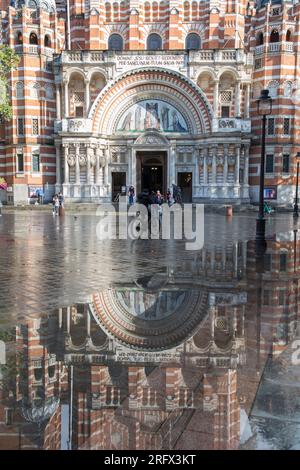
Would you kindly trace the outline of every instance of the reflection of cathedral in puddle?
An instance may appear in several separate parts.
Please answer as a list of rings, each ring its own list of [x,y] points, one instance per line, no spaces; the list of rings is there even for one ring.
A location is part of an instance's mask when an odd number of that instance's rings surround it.
[[[17,328],[17,344],[20,354],[16,366],[16,387],[3,395],[1,408],[12,421],[8,429],[18,430],[19,436],[11,445],[25,447],[41,446],[45,448],[67,447],[87,449],[226,449],[238,447],[243,430],[244,418],[250,411],[265,363],[270,352],[276,354],[292,339],[295,323],[295,278],[292,241],[275,241],[270,243],[267,255],[271,254],[272,273],[256,274],[254,248],[251,243],[232,244],[224,248],[206,249],[189,265],[176,272],[171,269],[164,274],[160,273],[161,287],[155,291],[153,279],[142,279],[131,285],[118,285],[111,289],[97,293],[89,304],[64,308],[42,320],[33,320]],[[288,293],[287,301],[283,304],[281,291]],[[270,291],[269,304],[265,305],[267,297],[266,290]]]

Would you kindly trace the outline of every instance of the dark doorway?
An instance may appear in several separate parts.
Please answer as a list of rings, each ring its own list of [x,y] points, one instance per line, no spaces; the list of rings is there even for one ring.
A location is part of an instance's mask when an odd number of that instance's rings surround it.
[[[118,194],[121,194],[124,188],[126,192],[126,172],[112,172],[112,201],[116,201]]]
[[[142,191],[145,190],[149,192],[158,190],[162,191],[163,183],[163,166],[156,163],[152,164],[142,165],[142,169],[141,182]]]
[[[166,164],[167,156],[166,152],[156,152],[146,151],[144,152],[137,152],[137,193],[142,192],[148,192],[149,194],[153,191],[160,190],[163,195],[166,190],[166,183],[167,173]]]
[[[178,180],[177,185],[181,188],[182,196],[182,202],[192,202],[192,173],[190,172],[182,172],[178,173]]]

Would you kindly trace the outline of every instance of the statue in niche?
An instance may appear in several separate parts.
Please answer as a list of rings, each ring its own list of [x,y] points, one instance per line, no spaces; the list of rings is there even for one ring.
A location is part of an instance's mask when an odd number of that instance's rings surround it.
[[[141,106],[139,105],[137,105],[135,112],[135,130],[142,130],[141,113]]]
[[[131,124],[132,116],[132,112],[128,112],[125,118],[124,117],[123,126],[121,128],[122,131],[126,131],[131,130]]]
[[[178,132],[185,132],[188,130],[180,124],[179,118],[177,112],[175,110],[172,112],[173,130],[173,131]]]
[[[146,103],[146,113],[145,124],[145,128],[151,128],[160,129],[160,122],[158,114],[158,103]]]
[[[169,128],[169,111],[170,111],[169,107],[165,106],[163,106],[161,111],[161,115],[162,123],[163,130],[168,130]]]

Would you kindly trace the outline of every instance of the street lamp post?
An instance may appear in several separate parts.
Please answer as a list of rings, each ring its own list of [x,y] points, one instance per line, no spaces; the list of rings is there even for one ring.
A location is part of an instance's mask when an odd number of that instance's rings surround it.
[[[299,178],[299,174],[300,156],[300,152],[297,152],[296,158],[297,160],[297,165],[296,182],[296,191],[294,207],[293,215],[294,217],[298,217],[299,216],[298,209],[298,196]]]
[[[266,124],[267,116],[272,113],[272,99],[269,94],[269,90],[262,90],[259,98],[257,101],[257,109],[258,113],[262,118],[262,128],[261,151],[260,180],[259,191],[259,211],[256,226],[256,242],[261,245],[265,245],[265,229],[264,206],[264,184],[265,162],[265,148],[266,128]]]

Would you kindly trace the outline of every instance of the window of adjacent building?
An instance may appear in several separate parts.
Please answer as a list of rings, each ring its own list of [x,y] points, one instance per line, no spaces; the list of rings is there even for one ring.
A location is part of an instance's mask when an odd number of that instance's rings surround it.
[[[284,306],[286,302],[285,290],[279,290],[278,295],[278,303],[280,306]]]
[[[118,34],[113,34],[109,37],[108,44],[108,49],[111,50],[123,50],[123,37]]]
[[[267,131],[268,135],[274,135],[275,133],[275,119],[273,118],[268,118],[267,125]]]
[[[221,117],[224,118],[229,118],[230,116],[230,106],[222,106],[221,109]]]
[[[284,118],[283,125],[283,134],[285,135],[289,135],[290,133],[290,118]]]
[[[37,173],[41,172],[40,171],[40,157],[39,153],[33,153],[32,156],[32,172]]]
[[[274,155],[272,154],[267,154],[266,157],[266,167],[265,169],[266,173],[273,173],[274,171]]]
[[[30,32],[29,41],[30,45],[38,45],[38,38],[36,33],[32,32],[31,34]]]
[[[287,268],[287,254],[285,253],[280,253],[280,270],[281,272],[285,272]]]
[[[288,154],[283,154],[282,161],[282,172],[285,173],[289,173],[290,171],[290,155]]]
[[[158,34],[154,33],[148,36],[147,43],[147,49],[150,50],[161,50],[162,48],[162,39]]]
[[[24,118],[18,118],[17,121],[17,132],[19,136],[23,136],[24,134]]]
[[[268,272],[271,271],[271,267],[272,257],[270,253],[266,253],[264,256],[264,270]]]
[[[43,369],[41,368],[34,368],[34,377],[36,382],[40,382],[42,380],[43,376]]]
[[[264,37],[263,32],[262,32],[258,33],[258,34],[256,38],[256,44],[257,46],[262,45],[263,45],[264,41]]]
[[[18,151],[17,153],[17,157],[16,161],[17,165],[17,172],[19,173],[23,173],[24,171],[24,156],[23,151]]]
[[[23,36],[21,31],[18,31],[16,34],[16,44],[20,45],[23,44]]]
[[[271,291],[266,289],[264,289],[263,292],[263,305],[270,305]]]
[[[197,50],[201,48],[201,40],[198,34],[195,33],[191,33],[187,35],[186,40],[186,49],[189,50]]]
[[[12,424],[13,422],[13,409],[6,409],[5,412],[5,423],[7,426]]]
[[[45,47],[49,47],[50,49],[51,45],[51,40],[49,35],[45,35],[44,40],[44,45]]]
[[[38,118],[33,118],[32,121],[32,134],[35,135],[39,135],[39,122]]]
[[[290,30],[289,29],[286,33],[286,41],[288,42],[292,41],[292,35]]]
[[[273,30],[272,31],[270,35],[270,43],[275,43],[279,42],[279,32],[275,29]]]
[[[255,59],[254,64],[255,71],[256,70],[262,68],[262,60],[260,57],[259,59]]]

